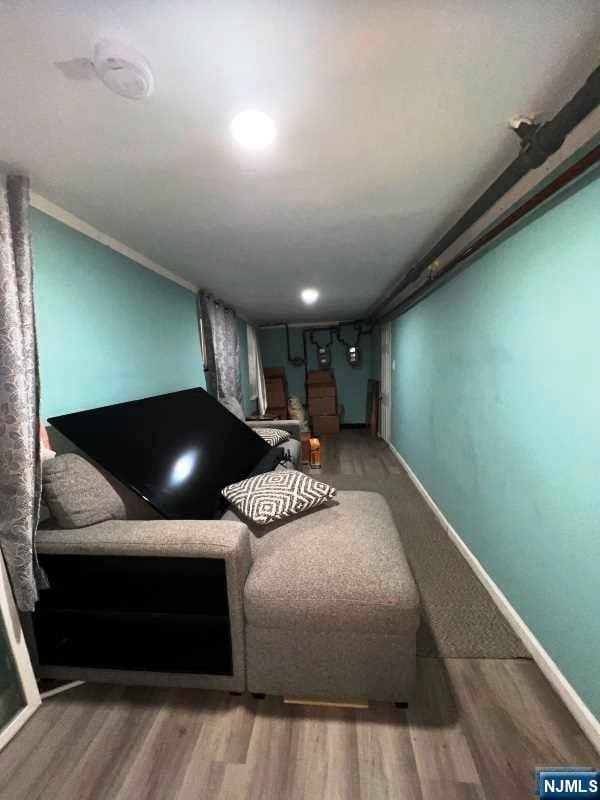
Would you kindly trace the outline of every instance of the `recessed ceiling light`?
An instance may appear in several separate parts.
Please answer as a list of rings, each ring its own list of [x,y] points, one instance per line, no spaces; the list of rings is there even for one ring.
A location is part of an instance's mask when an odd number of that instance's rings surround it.
[[[312,288],[308,288],[301,291],[301,298],[305,304],[312,304],[318,299],[319,295],[319,291]]]
[[[231,131],[234,138],[238,143],[247,149],[254,150],[261,150],[266,148],[273,143],[276,136],[276,128],[275,124],[271,118],[263,112],[255,110],[246,110],[237,114],[232,121],[231,126]]]

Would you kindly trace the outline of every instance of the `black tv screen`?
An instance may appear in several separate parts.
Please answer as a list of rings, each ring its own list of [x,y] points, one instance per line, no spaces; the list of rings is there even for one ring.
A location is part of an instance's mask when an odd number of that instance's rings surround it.
[[[245,478],[270,449],[265,441],[203,389],[196,388],[49,418],[49,423],[87,455],[147,501],[163,516],[170,519],[210,519],[218,515],[221,504],[221,488]]]

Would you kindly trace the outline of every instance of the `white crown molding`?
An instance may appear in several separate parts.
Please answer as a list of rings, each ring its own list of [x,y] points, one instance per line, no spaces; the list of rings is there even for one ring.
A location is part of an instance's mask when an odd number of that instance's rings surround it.
[[[409,477],[448,535],[451,540],[463,556],[517,636],[521,641],[594,747],[600,754],[600,723],[573,687],[498,586],[489,575],[481,563],[449,522],[404,458],[391,443],[387,442],[390,449],[407,473]]]
[[[153,261],[149,258],[110,236],[105,234],[88,223],[38,194],[33,192],[30,196],[30,205],[40,211],[58,220],[67,226],[117,252],[142,266],[191,291],[196,292],[198,287],[170,270]]]

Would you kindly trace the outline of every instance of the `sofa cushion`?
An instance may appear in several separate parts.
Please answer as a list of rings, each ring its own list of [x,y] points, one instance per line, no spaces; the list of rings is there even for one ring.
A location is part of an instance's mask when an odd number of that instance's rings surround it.
[[[250,525],[253,565],[245,587],[245,614],[249,625],[264,628],[307,628],[315,630],[346,630],[398,634],[416,630],[419,623],[419,600],[415,583],[386,500],[375,492],[341,491],[331,505],[289,520],[261,528]],[[230,512],[225,517],[235,518]]]
[[[70,453],[58,456],[43,463],[42,479],[43,483],[43,497],[51,515],[59,527],[69,529],[81,528],[112,519],[125,519],[127,515],[125,504],[117,492],[100,471],[92,464],[77,454]]]

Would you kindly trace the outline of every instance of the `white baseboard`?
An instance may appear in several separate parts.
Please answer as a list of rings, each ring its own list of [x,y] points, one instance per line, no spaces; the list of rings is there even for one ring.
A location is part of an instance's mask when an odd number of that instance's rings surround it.
[[[497,607],[547,679],[564,703],[594,747],[600,754],[600,722],[594,715],[520,616],[504,594],[447,519],[403,457],[389,441],[388,446],[405,470],[420,493],[450,538],[461,553],[492,598]]]
[[[40,696],[43,701],[62,693],[85,684],[85,681],[81,680],[76,680],[64,683],[54,688],[41,693]]]

